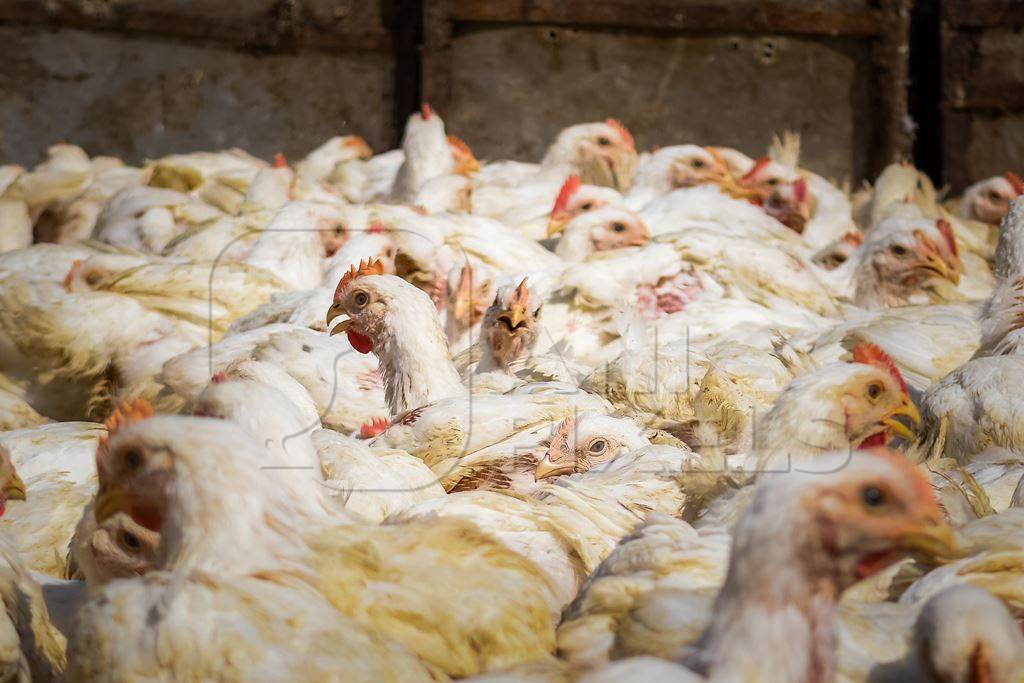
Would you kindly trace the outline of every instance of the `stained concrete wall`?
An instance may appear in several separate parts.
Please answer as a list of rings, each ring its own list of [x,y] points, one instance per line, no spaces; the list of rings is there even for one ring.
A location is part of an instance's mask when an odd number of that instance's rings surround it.
[[[806,166],[836,179],[864,177],[871,134],[870,49],[867,43],[853,39],[731,35],[700,36],[561,28],[550,26],[518,27],[489,26],[454,35],[451,45],[452,101],[446,118],[449,128],[463,135],[472,148],[485,156],[536,159],[561,128],[575,122],[617,117],[633,132],[640,148],[683,142],[734,146],[756,156],[764,153],[773,133],[794,130],[803,136]]]
[[[192,46],[179,42],[66,29],[56,30],[2,27],[0,37],[7,57],[0,72],[0,161],[34,164],[48,145],[61,140],[76,142],[93,154],[112,154],[132,162],[173,152],[238,146],[264,158],[280,151],[288,155],[303,155],[329,136],[348,131],[362,134],[375,148],[388,148],[395,138],[392,110],[393,65],[390,55],[373,53],[276,55],[259,55],[214,47]]]

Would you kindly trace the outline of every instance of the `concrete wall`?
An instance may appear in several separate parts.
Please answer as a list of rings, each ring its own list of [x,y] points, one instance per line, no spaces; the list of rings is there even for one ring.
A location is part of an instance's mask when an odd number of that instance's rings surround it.
[[[683,142],[734,146],[756,156],[764,152],[774,133],[793,130],[802,133],[808,167],[838,179],[863,177],[867,171],[867,151],[871,140],[870,49],[863,41],[765,35],[681,36],[650,32],[637,33],[544,26],[512,27],[479,27],[453,37],[452,45],[452,98],[446,120],[449,128],[464,136],[473,149],[492,156],[537,159],[561,128],[575,122],[617,117],[633,132],[640,148]]]

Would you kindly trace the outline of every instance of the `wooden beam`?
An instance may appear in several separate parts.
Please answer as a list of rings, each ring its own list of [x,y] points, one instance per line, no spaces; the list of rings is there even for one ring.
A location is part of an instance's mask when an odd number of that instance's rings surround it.
[[[682,3],[677,0],[530,0],[507,1],[486,0],[451,0],[451,19],[457,22],[474,23],[504,23],[599,27],[677,31],[822,35],[877,36],[891,29],[891,16],[878,9],[836,7],[802,7],[797,3],[772,0],[706,0]]]
[[[329,51],[388,51],[392,49],[391,35],[382,27],[350,26],[344,14],[324,11],[322,4],[312,8],[290,0],[256,0],[249,2],[224,2],[216,0],[179,0],[175,2],[148,2],[120,3],[116,1],[97,6],[78,0],[58,0],[50,3],[37,0],[0,0],[0,23],[42,27],[83,29],[165,37],[184,40],[216,43],[243,49],[283,51],[302,49]]]
[[[952,83],[952,98],[949,105],[954,109],[965,110],[1013,111],[1015,112],[1024,111],[1024,84],[1017,82],[995,83],[967,83]]]
[[[996,27],[1024,26],[1024,3],[1019,0],[944,0],[943,4],[944,8],[945,20],[951,27],[973,29]]]

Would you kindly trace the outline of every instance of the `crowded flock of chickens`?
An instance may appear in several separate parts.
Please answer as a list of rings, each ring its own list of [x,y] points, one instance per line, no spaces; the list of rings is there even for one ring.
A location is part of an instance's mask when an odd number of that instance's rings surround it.
[[[260,160],[238,149],[167,156],[136,167],[59,143],[35,169],[0,166],[0,679],[6,681],[584,681],[713,681],[728,682],[925,681],[993,683],[1024,681],[1024,410],[1024,181],[1012,173],[978,182],[957,198],[947,197],[908,162],[891,164],[871,185],[846,189],[800,166],[800,138],[786,133],[756,160],[732,148],[680,144],[642,152],[616,119],[562,129],[539,162],[481,162],[426,104],[407,121],[402,148],[376,155],[359,136],[333,137],[301,160]]]

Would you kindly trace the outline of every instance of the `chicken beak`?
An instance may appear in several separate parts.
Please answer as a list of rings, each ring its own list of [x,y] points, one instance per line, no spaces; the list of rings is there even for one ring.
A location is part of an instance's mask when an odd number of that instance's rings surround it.
[[[960,274],[958,269],[950,268],[946,262],[940,257],[936,255],[929,258],[925,267],[934,271],[955,285],[959,284]]]
[[[106,520],[115,514],[125,509],[128,498],[127,492],[122,489],[112,489],[98,492],[94,501],[93,512],[97,524],[101,524]]]
[[[463,267],[460,273],[459,283],[453,298],[453,314],[456,319],[462,321],[469,322],[471,306],[472,306],[472,272],[468,264]]]
[[[480,168],[479,161],[474,157],[470,156],[459,163],[456,169],[456,174],[463,175],[469,175],[478,172]]]
[[[26,488],[22,479],[16,474],[14,474],[12,480],[9,482],[4,490],[5,496],[7,500],[11,500],[26,501]]]
[[[343,315],[347,316],[347,312],[339,302],[334,302],[328,310],[326,317],[326,326],[329,330],[333,320]],[[349,317],[338,324],[335,328],[330,331],[330,336],[347,331],[352,321]]]
[[[904,533],[901,537],[901,543],[907,550],[930,559],[942,559],[947,560],[956,558],[958,554],[956,537],[951,527],[944,522],[928,521],[924,525],[916,527]]]
[[[916,430],[921,426],[921,417],[918,409],[911,399],[905,395],[903,403],[889,414],[882,422],[893,434],[907,441],[913,440],[916,436]],[[905,416],[913,425],[913,429],[910,428],[896,418],[898,416]]]
[[[535,481],[560,475],[572,473],[574,467],[570,464],[564,463],[556,463],[551,460],[550,454],[545,454],[544,458],[538,462],[535,471]]]
[[[553,237],[561,232],[565,227],[568,221],[566,215],[561,212],[557,214],[553,213],[549,220],[547,228],[547,234],[548,238]]]
[[[525,323],[526,317],[525,305],[513,305],[508,312],[508,318],[513,330],[517,329],[519,325]]]

